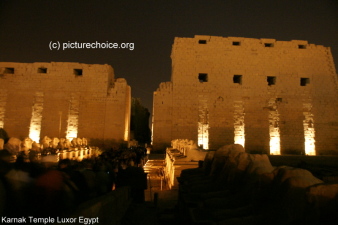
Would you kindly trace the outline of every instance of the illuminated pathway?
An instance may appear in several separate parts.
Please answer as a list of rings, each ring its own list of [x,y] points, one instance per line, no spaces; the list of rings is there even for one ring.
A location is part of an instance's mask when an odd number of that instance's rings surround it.
[[[151,225],[174,224],[178,225],[177,220],[174,213],[174,209],[176,205],[178,197],[178,190],[169,190],[165,182],[165,178],[161,176],[160,170],[164,165],[164,154],[151,154],[148,161],[144,166],[144,170],[148,175],[148,187],[145,191],[145,203],[132,203],[122,221],[121,225],[129,225],[134,224]],[[162,191],[161,188],[161,183],[162,185]]]

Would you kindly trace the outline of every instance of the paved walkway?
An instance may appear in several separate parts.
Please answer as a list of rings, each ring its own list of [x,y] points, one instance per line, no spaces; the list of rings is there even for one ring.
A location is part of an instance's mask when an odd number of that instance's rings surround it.
[[[145,172],[148,173],[148,188],[145,192],[145,203],[132,203],[122,221],[122,225],[140,225],[138,224],[147,225],[166,225],[172,224],[179,225],[180,223],[179,219],[176,212],[176,205],[178,197],[178,189],[169,190],[167,186],[162,172],[164,164],[164,155],[150,155],[148,160],[144,167]]]

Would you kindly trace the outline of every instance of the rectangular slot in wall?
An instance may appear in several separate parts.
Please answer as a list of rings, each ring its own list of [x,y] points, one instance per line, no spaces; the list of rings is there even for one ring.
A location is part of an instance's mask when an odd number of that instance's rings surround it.
[[[15,69],[13,68],[11,68],[7,67],[6,69],[5,67],[4,73],[7,74],[14,74]]]
[[[83,70],[81,69],[74,69],[74,75],[78,76],[82,76],[83,74]]]
[[[41,68],[43,67],[39,68],[38,69],[38,73],[47,73],[47,68]]]
[[[306,86],[310,83],[310,79],[308,78],[300,78],[300,86]]]
[[[232,45],[236,46],[240,46],[241,43],[237,41],[233,41],[232,44]]]
[[[306,49],[306,45],[298,45],[298,49]]]
[[[208,42],[205,40],[199,40],[198,43],[201,44],[206,44]]]
[[[276,83],[276,77],[272,76],[267,76],[267,82],[269,86],[277,84]]]
[[[233,83],[243,84],[242,83],[242,75],[234,75],[233,78]]]
[[[274,47],[274,44],[272,43],[264,43],[264,46],[267,47]]]
[[[207,82],[208,80],[208,74],[204,73],[199,73],[198,78],[200,82]]]

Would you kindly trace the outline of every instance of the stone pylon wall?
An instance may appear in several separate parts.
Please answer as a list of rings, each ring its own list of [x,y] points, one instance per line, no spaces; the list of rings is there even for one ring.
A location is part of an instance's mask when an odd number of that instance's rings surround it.
[[[154,92],[153,99],[153,106],[152,129],[152,136],[154,133],[156,134],[155,138],[153,135],[151,140],[157,139],[157,148],[162,149],[166,149],[166,147],[171,146],[172,137],[174,136],[173,131],[173,127],[176,127],[173,123],[173,100],[172,102],[173,94],[173,88],[171,82],[164,82],[160,84],[157,92]],[[154,122],[156,118],[156,123]]]
[[[166,82],[166,90],[161,86],[154,94],[154,111],[163,113],[154,113],[153,124],[153,143],[155,148],[176,139],[198,140],[198,124],[201,98],[206,102],[208,111],[209,143],[209,148],[214,149],[226,144],[233,143],[243,131],[245,149],[249,152],[270,152],[272,143],[279,143],[281,154],[293,153],[306,154],[305,142],[309,137],[314,139],[316,154],[325,154],[338,153],[338,93],[337,76],[330,48],[298,40],[286,41],[277,41],[273,39],[257,39],[233,37],[196,36],[193,38],[175,38],[172,50],[172,69],[171,82]],[[169,111],[171,115],[170,120],[166,119]]]
[[[114,72],[112,67],[108,65],[52,62],[48,63],[20,63],[0,62],[0,123],[9,135],[22,139],[29,136],[32,130],[39,133],[41,138],[45,136],[54,137],[85,137],[96,144],[119,142],[129,140],[130,106],[131,90],[124,78],[114,79]]]

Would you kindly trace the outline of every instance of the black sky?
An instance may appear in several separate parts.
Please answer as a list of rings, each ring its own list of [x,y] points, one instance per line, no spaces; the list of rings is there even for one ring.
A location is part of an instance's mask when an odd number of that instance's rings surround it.
[[[336,69],[338,64],[338,0],[332,0],[209,0],[116,0],[112,1],[84,0],[42,0],[12,1],[0,0],[0,61],[17,62],[76,62],[94,64],[109,64],[115,69],[115,77],[124,77],[132,88],[132,97],[138,97],[151,112],[152,108],[152,95],[162,81],[170,81],[171,67],[171,48],[175,37],[192,37],[196,35],[232,36],[254,38],[271,38],[282,41],[299,40],[307,40],[311,43],[330,47],[335,61]],[[51,51],[48,46],[50,41],[69,42],[103,42],[134,43],[134,50],[122,49],[77,49]]]

